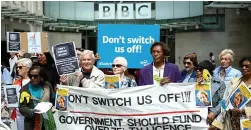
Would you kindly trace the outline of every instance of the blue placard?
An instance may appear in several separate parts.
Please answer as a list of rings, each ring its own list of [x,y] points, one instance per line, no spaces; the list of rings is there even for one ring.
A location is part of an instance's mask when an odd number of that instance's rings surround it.
[[[114,59],[119,56],[124,57],[127,59],[128,64],[128,68],[141,68],[148,64],[152,63],[152,57],[150,53],[150,48],[153,42],[155,42],[159,41],[160,35],[160,29],[159,25],[144,25],[124,24],[99,24],[98,27],[98,52],[102,59],[98,61],[97,66],[99,68],[111,68]]]

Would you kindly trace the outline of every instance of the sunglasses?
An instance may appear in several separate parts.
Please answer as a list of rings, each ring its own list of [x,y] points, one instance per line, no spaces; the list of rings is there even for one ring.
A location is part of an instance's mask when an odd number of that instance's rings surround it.
[[[17,66],[16,69],[22,69],[23,67],[27,67],[25,66]]]
[[[198,71],[203,71],[203,68],[199,67],[196,67],[195,70],[197,71],[200,70]]]
[[[241,65],[242,69],[244,66],[246,68],[250,68],[251,66],[251,64],[247,64],[249,65]]]
[[[184,65],[188,64],[186,65],[191,65],[193,63],[191,62],[183,62]]]
[[[122,67],[124,65],[118,64],[112,64],[113,69],[115,66],[118,68]]]
[[[31,80],[32,78],[32,77],[36,79],[36,78],[40,77],[40,75],[36,75],[30,74],[28,75]]]

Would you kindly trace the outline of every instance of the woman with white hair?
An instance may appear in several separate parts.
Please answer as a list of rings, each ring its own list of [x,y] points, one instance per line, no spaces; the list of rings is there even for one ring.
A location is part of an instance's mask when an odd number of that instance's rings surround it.
[[[234,54],[232,50],[230,49],[226,49],[222,51],[219,56],[220,61],[221,65],[222,66],[217,67],[214,71],[214,77],[218,77],[222,79],[225,83],[227,87],[230,86],[230,83],[233,78],[238,78],[242,76],[241,72],[238,70],[232,67],[231,64],[233,63],[234,59]]]
[[[137,86],[136,81],[125,76],[125,72],[127,69],[127,60],[123,57],[116,57],[113,62],[112,66],[113,70],[113,73],[120,76],[120,88],[135,87]]]
[[[27,58],[22,58],[17,61],[17,65],[16,68],[17,72],[20,77],[16,80],[15,80],[13,84],[16,85],[20,86],[20,88],[24,86],[25,85],[30,82],[30,77],[29,79],[28,72],[31,67],[32,67],[32,63],[31,59]],[[17,130],[24,130],[24,116],[21,115],[18,109],[14,108],[13,110],[12,117],[14,118],[12,118],[14,121],[16,116],[17,123]],[[16,115],[15,114],[16,112]]]

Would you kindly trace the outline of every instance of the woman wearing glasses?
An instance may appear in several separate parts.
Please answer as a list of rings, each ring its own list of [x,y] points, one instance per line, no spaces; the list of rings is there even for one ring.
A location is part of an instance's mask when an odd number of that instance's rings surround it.
[[[120,88],[134,87],[137,86],[136,81],[125,76],[125,72],[127,69],[127,60],[123,57],[116,57],[113,62],[112,66],[113,70],[113,73],[120,76]]]
[[[55,123],[53,118],[52,111],[50,110],[46,113],[48,117],[47,119],[43,119],[42,114],[37,114],[35,110],[34,109],[36,105],[40,102],[50,102],[53,104],[55,101],[55,96],[52,87],[48,81],[47,82],[47,77],[46,70],[43,68],[39,66],[32,66],[28,72],[28,75],[30,79],[30,82],[21,88],[20,92],[19,109],[21,114],[25,117],[24,122],[24,129],[27,130],[32,130],[37,129],[35,130],[48,129],[55,130]]]
[[[196,74],[195,67],[197,66],[198,62],[197,63],[197,58],[196,54],[187,54],[184,58],[183,64],[184,62],[185,69],[181,71],[181,82],[185,83],[190,82],[196,82]]]
[[[19,60],[18,59],[16,68],[18,75],[21,77],[16,80],[15,80],[13,84],[16,85],[20,85],[18,86],[22,87],[30,82],[30,77],[29,79],[28,72],[29,70],[32,66],[32,61],[30,59],[26,58],[23,58]],[[11,117],[16,117],[17,119],[17,129],[20,130],[24,130],[24,117],[20,114],[19,110],[14,108],[13,111],[12,115],[14,115]],[[15,120],[14,118],[11,119]],[[16,112],[16,116],[15,114]]]
[[[200,84],[207,80],[208,77],[210,82],[211,83],[211,87],[212,107],[209,107],[208,110],[207,122],[210,126],[211,124],[215,118],[216,117],[220,114],[221,110],[221,106],[220,102],[223,98],[223,97],[226,87],[224,83],[224,81],[217,77],[208,76],[207,73],[206,73],[207,77],[204,76],[206,75],[202,73],[206,72],[204,69],[208,70],[208,71],[211,75],[213,74],[214,66],[210,61],[206,60],[200,62],[196,68],[197,82]],[[209,78],[212,77],[211,79]]]
[[[213,123],[216,127],[221,128],[223,127],[223,130],[240,130],[240,119],[243,118],[247,118],[251,119],[251,113],[247,110],[251,108],[251,101],[249,101],[243,108],[243,109],[234,108],[227,111],[222,112],[220,116],[218,116],[216,120]],[[234,78],[231,82],[232,86],[229,88],[231,88],[231,92],[229,94],[227,90],[224,95],[224,99],[226,100],[226,105],[228,105],[228,103],[231,103],[230,98],[230,97],[237,88],[241,82],[244,82],[249,89],[250,92],[251,90],[251,57],[244,57],[240,62],[240,66],[242,69],[242,74],[243,76],[239,78]],[[249,116],[249,117],[246,116],[250,115]]]

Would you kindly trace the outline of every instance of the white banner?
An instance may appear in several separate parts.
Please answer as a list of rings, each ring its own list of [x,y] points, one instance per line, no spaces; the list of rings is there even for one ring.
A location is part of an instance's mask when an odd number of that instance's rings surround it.
[[[57,126],[57,129],[62,130],[207,130],[208,126],[206,123],[207,112],[207,108],[195,108],[195,84],[169,84],[168,86],[164,87],[149,85],[151,86],[142,86],[123,89],[97,89],[85,88],[87,89],[69,86],[59,86],[65,88],[69,88],[69,92],[67,103],[68,101],[67,111],[57,111],[54,115]]]

